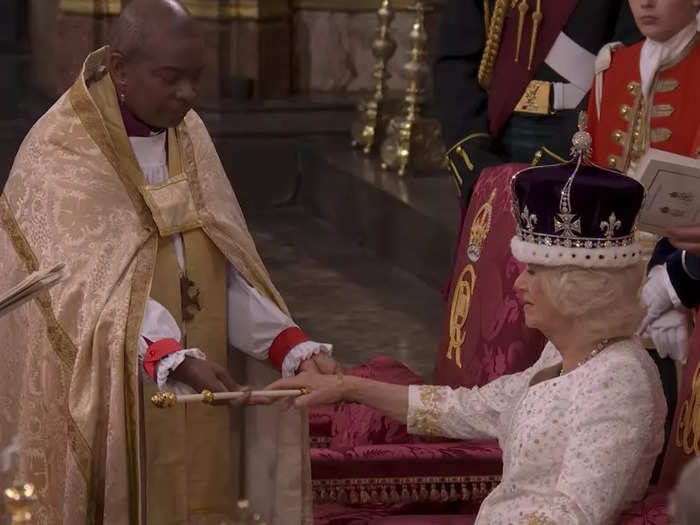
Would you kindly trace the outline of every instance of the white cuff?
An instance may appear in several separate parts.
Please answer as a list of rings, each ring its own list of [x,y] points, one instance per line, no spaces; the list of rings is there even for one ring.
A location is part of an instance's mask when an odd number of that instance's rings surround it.
[[[174,352],[160,359],[156,365],[155,373],[157,385],[161,391],[165,391],[172,392],[176,394],[192,394],[197,393],[189,386],[181,382],[169,378],[171,372],[173,371],[184,361],[185,357],[189,357],[206,360],[206,355],[200,350],[196,348],[190,348]]]
[[[281,372],[283,377],[287,377],[294,376],[302,362],[309,358],[322,352],[332,355],[332,344],[320,343],[312,341],[306,341],[297,345],[290,350],[283,361]]]
[[[657,268],[661,268],[660,272],[662,273],[661,279],[672,303],[675,308],[682,306],[682,303],[672,283],[671,283],[666,264],[662,266],[655,266],[649,273],[650,276]]]

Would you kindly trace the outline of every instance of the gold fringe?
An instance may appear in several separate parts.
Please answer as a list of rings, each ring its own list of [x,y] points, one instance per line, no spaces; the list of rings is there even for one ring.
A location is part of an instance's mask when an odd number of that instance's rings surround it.
[[[312,481],[314,504],[333,503],[356,505],[363,504],[389,504],[419,502],[481,502],[500,482],[501,476],[439,476],[435,477],[373,478],[317,479]]]
[[[329,448],[331,440],[331,437],[310,437],[310,444],[312,448]]]

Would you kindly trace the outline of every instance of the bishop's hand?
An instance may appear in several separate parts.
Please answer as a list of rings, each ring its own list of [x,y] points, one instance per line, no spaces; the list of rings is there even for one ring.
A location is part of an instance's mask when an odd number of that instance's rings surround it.
[[[326,352],[321,352],[303,361],[298,368],[298,372],[304,372],[331,375],[342,375],[343,373],[341,365]]]
[[[248,389],[237,384],[224,368],[219,364],[206,360],[186,357],[182,363],[170,373],[172,378],[189,386],[196,392],[207,390],[214,392],[229,392],[244,391]],[[267,398],[246,396],[242,399],[227,401],[218,401],[213,404],[249,405],[269,404],[273,401]]]

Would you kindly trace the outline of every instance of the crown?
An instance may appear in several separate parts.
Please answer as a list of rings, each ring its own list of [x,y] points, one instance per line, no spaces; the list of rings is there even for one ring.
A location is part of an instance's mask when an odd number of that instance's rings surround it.
[[[492,204],[497,192],[495,187],[491,193],[488,201],[481,206],[474,218],[471,227],[467,253],[469,258],[473,262],[477,262],[480,257],[483,246],[491,227],[492,209]]]
[[[644,199],[644,188],[636,181],[617,172],[591,164],[587,159],[591,152],[591,138],[585,130],[586,120],[583,116],[579,121],[579,131],[574,134],[572,152],[575,158],[567,163],[525,169],[515,175],[511,182],[512,207],[516,226],[516,234],[510,245],[515,257],[523,262],[550,265],[575,265],[589,267],[627,266],[639,260],[641,249],[635,240],[636,221]]]

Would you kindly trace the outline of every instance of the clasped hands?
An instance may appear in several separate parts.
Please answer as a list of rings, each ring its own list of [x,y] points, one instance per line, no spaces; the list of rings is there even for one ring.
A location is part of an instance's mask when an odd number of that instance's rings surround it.
[[[207,360],[186,357],[182,363],[171,372],[172,378],[189,386],[196,392],[208,390],[214,393],[219,392],[250,392],[250,387],[238,385],[223,366]],[[334,378],[342,375],[342,369],[339,363],[326,353],[319,353],[307,359],[300,364],[297,377],[309,378],[317,376]],[[250,394],[240,399],[228,401],[215,401],[214,405],[271,405],[275,400],[261,396],[254,396]],[[296,388],[292,386],[280,386],[281,389]],[[285,380],[281,380],[270,385],[269,389],[274,385]],[[287,380],[297,379],[292,377]]]
[[[683,364],[687,361],[690,331],[688,313],[680,303],[671,283],[665,266],[656,266],[650,272],[642,293],[642,299],[647,308],[647,313],[640,329],[640,333],[646,332],[651,338],[660,356],[664,357],[668,356]],[[666,235],[669,241],[675,248],[700,253],[700,226],[693,226],[670,229]]]

